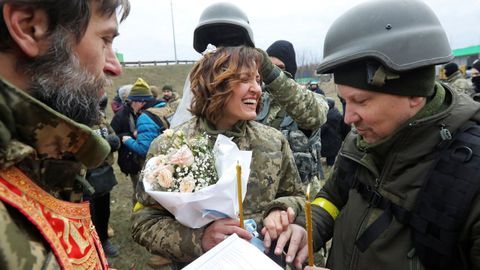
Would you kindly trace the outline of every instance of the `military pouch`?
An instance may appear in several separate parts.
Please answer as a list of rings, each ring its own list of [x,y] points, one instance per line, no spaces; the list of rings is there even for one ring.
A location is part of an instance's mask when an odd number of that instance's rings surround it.
[[[87,176],[87,180],[94,189],[93,195],[101,195],[110,192],[117,183],[117,181],[113,169],[110,165],[107,164],[105,165],[88,171]]]

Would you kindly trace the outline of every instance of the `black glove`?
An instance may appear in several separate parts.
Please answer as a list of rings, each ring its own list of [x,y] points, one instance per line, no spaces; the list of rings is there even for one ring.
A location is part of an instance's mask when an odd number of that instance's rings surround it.
[[[113,134],[110,134],[106,136],[105,139],[109,144],[111,148],[111,152],[113,152],[119,149],[120,145],[120,140],[117,136]]]
[[[262,56],[262,62],[260,67],[259,68],[259,72],[261,76],[263,81],[267,84],[269,84],[279,76],[281,72],[280,68],[279,68],[273,64],[269,57],[267,53],[261,49],[257,48],[256,49]]]

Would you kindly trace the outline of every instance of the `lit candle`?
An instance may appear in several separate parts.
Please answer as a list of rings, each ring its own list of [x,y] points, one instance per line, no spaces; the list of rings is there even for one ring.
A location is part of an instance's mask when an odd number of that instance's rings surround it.
[[[305,206],[306,224],[307,235],[308,247],[308,258],[309,266],[314,266],[313,248],[313,244],[312,233],[313,233],[312,226],[311,206],[310,197],[310,183],[307,187],[306,196]]]
[[[242,192],[242,188],[241,171],[241,167],[238,161],[237,162],[236,168],[237,176],[237,193],[239,209],[240,226],[243,230],[244,228],[244,222],[243,211]]]

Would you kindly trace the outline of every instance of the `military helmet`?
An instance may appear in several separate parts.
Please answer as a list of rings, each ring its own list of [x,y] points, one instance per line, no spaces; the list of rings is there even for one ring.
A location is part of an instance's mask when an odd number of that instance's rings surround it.
[[[435,14],[425,3],[415,0],[376,0],[363,3],[349,10],[335,21],[329,29],[326,36],[324,46],[324,59],[317,69],[317,74],[330,73],[334,69],[345,64],[368,58],[377,60],[389,69],[400,72],[448,62],[453,59],[451,49],[445,32]]]
[[[209,43],[216,46],[231,46],[246,45],[254,47],[253,33],[247,16],[243,11],[233,4],[221,2],[212,5],[206,8],[202,13],[200,17],[199,22],[194,32],[194,49],[201,54],[206,48]]]

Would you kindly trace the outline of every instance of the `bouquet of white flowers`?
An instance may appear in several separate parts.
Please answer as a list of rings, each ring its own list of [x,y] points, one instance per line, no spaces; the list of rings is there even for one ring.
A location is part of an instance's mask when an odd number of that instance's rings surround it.
[[[173,130],[166,130],[166,136],[173,139],[173,146],[167,154],[153,157],[148,161],[144,170],[144,176],[143,180],[151,185],[152,190],[180,192],[194,192],[199,190],[216,182],[218,178],[214,164],[214,158],[212,153],[208,146],[208,136],[199,136],[190,140],[186,140],[182,132],[173,133]]]
[[[187,140],[181,131],[166,130],[163,135],[172,140],[172,147],[168,153],[152,157],[147,162],[143,172],[143,180],[145,191],[175,216],[178,221],[184,225],[193,228],[199,228],[218,218],[226,217],[237,218],[239,209],[237,197],[236,178],[236,169],[237,161],[242,167],[242,200],[245,197],[251,159],[252,151],[240,151],[233,141],[222,135],[218,135],[213,149],[209,149],[207,135],[195,137]]]

